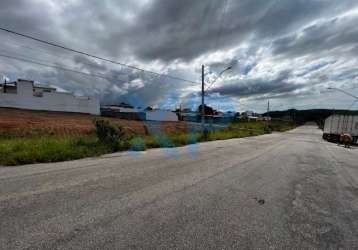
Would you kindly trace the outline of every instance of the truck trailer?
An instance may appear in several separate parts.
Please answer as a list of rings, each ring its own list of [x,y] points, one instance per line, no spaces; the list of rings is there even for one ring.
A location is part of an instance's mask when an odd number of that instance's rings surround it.
[[[325,120],[323,135],[323,139],[333,142],[339,142],[342,134],[347,134],[351,135],[353,139],[353,143],[357,143],[358,135],[358,116],[356,115],[340,115],[336,114],[338,115],[333,115],[329,117]]]

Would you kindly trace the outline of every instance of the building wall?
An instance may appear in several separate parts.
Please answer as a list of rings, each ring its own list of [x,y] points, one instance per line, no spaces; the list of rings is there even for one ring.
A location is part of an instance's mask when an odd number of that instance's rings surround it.
[[[0,107],[8,107],[35,110],[60,111],[67,112],[73,112],[94,114],[96,115],[100,114],[100,107],[98,99],[94,97],[77,97],[69,93],[51,92],[43,92],[42,96],[33,96],[33,82],[29,81],[19,81],[17,84],[17,93],[0,93]]]
[[[153,110],[151,111],[147,111],[146,114],[146,120],[151,121],[178,121],[178,117],[174,112],[162,110]]]

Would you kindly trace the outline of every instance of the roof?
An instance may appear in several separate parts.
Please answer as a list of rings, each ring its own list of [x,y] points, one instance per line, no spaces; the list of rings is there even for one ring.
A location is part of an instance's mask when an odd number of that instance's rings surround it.
[[[14,85],[17,83],[15,82],[6,82],[7,87],[8,86]],[[0,86],[4,86],[4,83],[0,83]]]
[[[34,84],[34,87],[40,89],[54,90],[58,90],[57,89],[48,85],[40,84]]]
[[[41,89],[53,90],[57,90],[57,89],[48,85],[42,84],[36,84],[38,83],[34,84],[34,88]],[[6,82],[6,85],[9,86],[13,86],[17,84],[17,82],[22,82],[20,81],[24,82],[24,81],[33,83],[35,82],[27,80],[19,79],[18,81]],[[5,83],[0,83],[1,88]]]

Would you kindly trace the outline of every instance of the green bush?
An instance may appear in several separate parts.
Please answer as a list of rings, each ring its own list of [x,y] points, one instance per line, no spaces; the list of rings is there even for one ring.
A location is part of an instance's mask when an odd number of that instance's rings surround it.
[[[182,134],[178,134],[170,136],[170,138],[172,142],[175,146],[182,146],[192,144],[194,144],[198,142],[200,138],[201,134],[197,133],[180,133]]]
[[[147,148],[159,148],[160,146],[160,140],[159,136],[154,136],[156,135],[152,136],[148,135],[144,137],[144,141]]]
[[[99,120],[95,120],[96,133],[99,140],[104,144],[109,146],[112,150],[114,152],[119,150],[121,146],[121,140],[123,140],[125,135],[125,133],[122,127],[121,126],[117,126],[111,123],[110,121],[101,119]]]
[[[130,142],[130,150],[135,151],[145,151],[146,149],[146,144],[144,139],[140,137],[137,137],[133,138]]]

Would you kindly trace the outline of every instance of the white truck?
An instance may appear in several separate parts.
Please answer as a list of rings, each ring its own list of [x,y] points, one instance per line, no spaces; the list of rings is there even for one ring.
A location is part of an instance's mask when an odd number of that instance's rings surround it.
[[[357,143],[358,135],[358,116],[356,115],[341,115],[337,114],[329,117],[325,120],[323,135],[323,139],[334,142],[339,142],[342,134],[346,133],[351,135],[353,139],[353,143]]]

